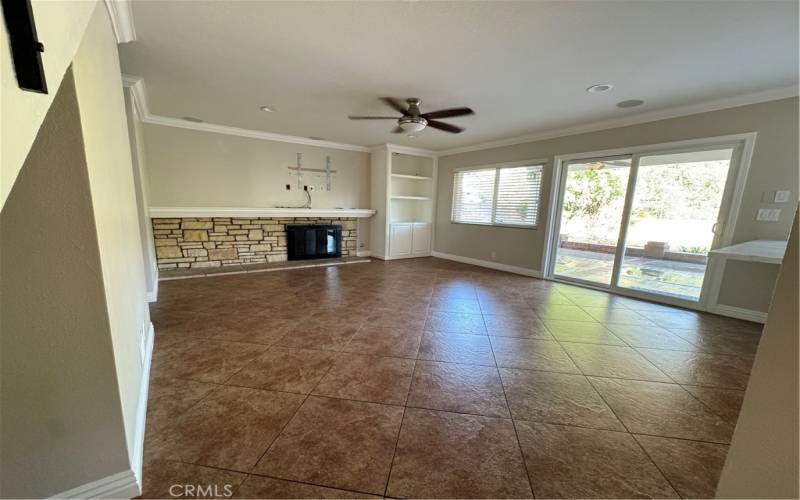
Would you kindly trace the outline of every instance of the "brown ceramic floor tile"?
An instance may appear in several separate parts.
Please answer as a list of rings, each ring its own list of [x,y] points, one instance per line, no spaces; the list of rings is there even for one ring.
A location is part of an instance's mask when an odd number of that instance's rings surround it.
[[[388,496],[410,498],[531,498],[531,493],[511,420],[422,410],[409,408],[406,412],[397,447],[387,491]]]
[[[637,435],[636,438],[650,457],[665,475],[672,485],[683,498],[714,498],[718,481],[724,464],[728,449],[726,445],[699,442],[676,439]]]
[[[693,352],[673,351],[650,349],[639,349],[639,352],[677,382],[684,384],[739,389],[745,389],[749,378],[751,360],[730,356]]]
[[[593,318],[602,323],[612,323],[634,325],[653,325],[653,323],[644,316],[630,309],[619,307],[600,307],[580,306]]]
[[[366,493],[384,495],[399,431],[405,436],[395,458],[388,494],[420,496],[475,497],[530,496],[524,467],[521,482],[509,447],[505,437],[509,419],[409,408],[401,432],[402,407],[349,400],[355,398],[399,403],[400,386],[412,392],[406,369],[396,373],[383,363],[352,362],[380,356],[394,358],[386,363],[420,363],[417,397],[430,406],[509,416],[508,404],[520,429],[562,422],[591,433],[627,429],[635,433],[696,440],[641,438],[659,444],[652,456],[683,495],[701,494],[714,482],[706,472],[724,446],[700,442],[728,443],[744,391],[705,386],[741,387],[758,343],[760,325],[433,258],[322,268],[162,282],[158,303],[149,305],[156,332],[149,419],[145,439],[145,484],[188,482],[216,483],[227,480],[224,471],[199,466],[206,463],[248,470],[248,463],[267,451],[259,466],[268,477],[252,475],[238,493],[244,497],[357,497]],[[552,488],[551,495],[625,496],[673,494],[652,478],[649,463],[620,440],[602,437],[585,441],[570,432],[565,447],[551,434],[538,451],[555,467],[541,475],[531,469],[531,480]],[[589,371],[618,377],[662,373],[640,353],[655,350],[666,369],[699,386],[582,376],[562,346],[576,351]],[[296,407],[341,356],[344,360],[319,389],[340,399],[312,395],[291,421]],[[418,419],[418,440],[405,431],[414,414],[453,415],[451,419]],[[197,464],[169,466],[165,459],[176,458]],[[423,332],[427,320],[441,331]],[[494,369],[496,356],[499,364],[524,367]],[[634,470],[620,480],[619,470]],[[269,388],[274,393],[237,384]]]
[[[490,416],[510,417],[501,382],[496,368],[476,365],[469,365],[450,363],[429,362],[419,360],[416,366],[407,404],[407,406]]]
[[[580,373],[578,369],[558,342],[545,340],[512,338],[508,337],[490,337],[492,347],[497,364],[501,367],[572,373]]]
[[[365,324],[374,327],[390,327],[414,330],[418,330],[425,326],[426,319],[426,310],[419,312],[410,312],[402,310],[377,310],[372,312],[367,318]]]
[[[690,439],[722,443],[729,443],[733,430],[733,425],[719,417],[677,384],[672,384],[589,377],[590,381],[618,417],[630,432],[643,434]]]
[[[303,400],[303,396],[299,395],[246,388],[223,386],[206,397],[185,414],[181,419],[161,432],[154,445],[159,456],[191,463],[248,472],[292,416]]]
[[[473,335],[452,334],[437,332],[424,332],[418,355],[418,359],[437,361],[484,365],[489,366],[495,365],[489,338],[485,336]]]
[[[148,431],[157,431],[174,421],[186,411],[217,387],[216,385],[188,380],[171,378],[151,378],[149,386],[146,423]]]
[[[145,499],[182,498],[229,498],[246,477],[246,474],[166,460],[154,460],[144,464],[142,472],[142,493],[140,497]]]
[[[417,329],[403,328],[377,327],[364,324],[344,348],[343,351],[384,356],[391,356],[415,358],[419,349],[423,331]]]
[[[233,497],[240,499],[346,499],[379,498],[374,496],[348,491],[277,479],[254,475],[250,475],[238,489]]]
[[[760,339],[760,335],[746,332],[722,332],[691,329],[672,329],[671,331],[675,334],[697,346],[696,350],[710,353],[719,354],[735,355],[746,357],[754,357],[758,347]]]
[[[403,408],[376,404],[310,396],[255,468],[254,472],[279,478],[306,482],[329,487],[383,495],[390,468],[395,444],[403,413]]]
[[[434,298],[430,304],[430,310],[432,311],[453,312],[460,313],[481,314],[481,308],[476,298]]]
[[[426,330],[467,334],[473,334],[486,335],[486,329],[481,314],[471,314],[431,311],[426,322]]]
[[[161,377],[184,378],[203,382],[222,383],[268,348],[264,345],[206,340],[182,339],[181,340],[164,346],[160,346],[154,352],[152,364],[152,377]]]
[[[359,327],[326,325],[313,323],[299,325],[280,340],[276,345],[282,347],[286,347],[338,351],[342,349],[356,333]]]
[[[713,411],[713,412],[727,421],[734,424],[737,422],[744,396],[744,390],[724,389],[684,385],[683,387]]]
[[[298,349],[274,347],[261,355],[228,380],[227,384],[263,389],[308,394],[333,365],[337,354],[326,351]]]
[[[625,343],[611,332],[606,326],[599,323],[592,322],[554,320],[545,320],[545,324],[547,328],[557,340],[572,342],[601,344],[614,345],[625,345]]]
[[[413,359],[385,357],[351,354],[340,354],[335,364],[314,390],[313,394],[324,396],[388,404],[403,405],[407,396],[415,363]]]
[[[627,433],[530,422],[517,422],[516,427],[534,492],[537,497],[548,498],[676,498],[677,494],[632,437]]]
[[[488,335],[495,336],[526,338],[535,338],[552,340],[553,336],[549,332],[542,321],[535,317],[520,317],[493,315],[484,314],[484,320]]]
[[[663,328],[653,325],[605,324],[606,327],[619,338],[629,345],[635,347],[645,347],[661,349],[692,351],[697,350],[697,347],[675,334]]]
[[[565,424],[602,429],[625,431],[625,429],[585,377],[580,375],[508,369],[502,368],[500,374],[513,419]]]
[[[596,322],[597,321],[577,305],[549,305],[535,309],[539,317],[545,320],[555,320],[578,321]]]
[[[562,345],[579,369],[586,375],[642,380],[672,382],[669,378],[635,350],[629,347],[592,344],[584,344],[563,342]]]

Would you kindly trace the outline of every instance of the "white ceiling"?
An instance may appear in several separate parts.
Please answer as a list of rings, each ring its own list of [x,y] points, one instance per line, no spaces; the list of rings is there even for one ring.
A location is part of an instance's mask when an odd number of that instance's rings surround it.
[[[145,78],[151,114],[173,117],[195,116],[209,123],[360,145],[393,143],[432,149],[445,149],[634,115],[798,84],[798,3],[794,1],[669,1],[389,2],[318,2],[134,0],[133,11],[137,40],[120,46],[123,73]],[[449,107],[470,106],[477,115],[447,120],[467,128],[459,136],[429,129],[414,138],[389,133],[394,121],[349,121],[348,114],[395,114],[376,99],[381,96],[421,97],[423,112]],[[584,92],[589,85],[608,82],[616,85],[611,92],[596,95]],[[630,109],[616,108],[617,101],[642,98],[646,105]],[[260,104],[279,108],[275,114],[259,111]]]

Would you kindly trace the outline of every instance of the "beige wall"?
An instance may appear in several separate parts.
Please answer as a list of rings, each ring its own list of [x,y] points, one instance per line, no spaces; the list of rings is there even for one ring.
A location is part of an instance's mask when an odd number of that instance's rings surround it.
[[[798,267],[798,220],[795,216],[792,232],[775,289],[774,297],[753,366],[743,404],[716,494],[717,498],[798,498],[798,472],[800,465],[798,458],[799,427],[798,410],[800,388],[798,384],[798,356],[800,328],[798,321],[799,296]]]
[[[0,142],[3,146],[0,150],[0,206],[4,204],[28,152],[66,71],[76,52],[90,17],[98,0],[31,0],[38,38],[46,48],[41,57],[49,93],[44,94],[20,90],[16,79],[7,34],[3,33],[0,37],[0,106],[2,110],[0,126]]]
[[[102,267],[102,275],[113,344],[117,378],[124,419],[128,451],[132,463],[136,463],[136,435],[144,429],[139,429],[137,419],[143,374],[143,361],[140,354],[144,335],[149,329],[149,312],[146,303],[144,269],[138,214],[122,83],[116,43],[109,17],[104,5],[99,5],[91,19],[84,38],[73,63],[73,70],[81,120],[96,229]]]
[[[303,153],[303,167],[325,169],[325,155],[331,156],[333,170],[338,172],[332,176],[332,191],[318,191],[319,184],[325,184],[325,174],[304,175],[305,184],[313,182],[316,186],[312,193],[312,208],[370,208],[370,153],[331,149],[206,132],[152,124],[144,124],[144,139],[151,206],[218,207],[252,207],[299,206],[305,203],[305,196],[297,187],[297,176],[289,176],[287,166],[296,166],[296,153]],[[359,242],[369,242],[369,224],[361,220],[359,224]],[[291,185],[290,192],[285,189],[286,183]]]
[[[756,239],[785,239],[788,235],[792,214],[786,203],[781,206],[761,202],[765,192],[780,189],[792,190],[792,200],[798,197],[798,98],[781,100],[630,126],[491,149],[440,157],[436,226],[436,251],[536,270],[540,270],[545,243],[545,220],[548,209],[553,160],[556,155],[585,152],[751,132],[758,133],[749,175],[734,236],[734,242]],[[450,222],[453,168],[475,166],[532,159],[546,159],[548,163],[544,173],[539,225],[538,229],[523,229],[454,224]],[[784,208],[779,223],[755,222],[755,216],[758,208]],[[758,293],[759,298],[751,306],[757,310],[764,305],[761,298],[769,296],[771,285]],[[738,264],[732,262],[728,269],[736,269]],[[496,251],[497,257],[492,260],[491,251]]]
[[[55,99],[0,216],[0,268],[3,274],[0,283],[0,424],[0,497],[46,497],[121,471],[129,467],[105,294],[103,275],[77,101],[72,76],[69,72],[59,89],[51,89]]]

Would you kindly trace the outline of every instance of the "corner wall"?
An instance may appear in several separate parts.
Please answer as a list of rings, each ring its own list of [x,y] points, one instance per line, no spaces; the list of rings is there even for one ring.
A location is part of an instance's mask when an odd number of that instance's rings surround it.
[[[93,14],[73,64],[73,70],[82,128],[97,238],[121,404],[125,425],[125,432],[130,463],[137,468],[144,431],[144,408],[146,393],[147,336],[150,331],[138,213],[124,98],[116,41],[105,4],[100,4]]]
[[[0,216],[0,331],[0,437],[0,498],[46,497],[127,469],[129,464],[104,285],[78,105],[72,74],[68,71],[55,98]]]

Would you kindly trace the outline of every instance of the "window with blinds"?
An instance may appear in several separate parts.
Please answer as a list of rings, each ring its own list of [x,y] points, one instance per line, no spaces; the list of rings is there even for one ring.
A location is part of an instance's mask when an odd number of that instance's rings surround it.
[[[543,166],[539,165],[528,165],[455,171],[454,176],[454,188],[452,214],[452,221],[459,223],[536,227]]]

